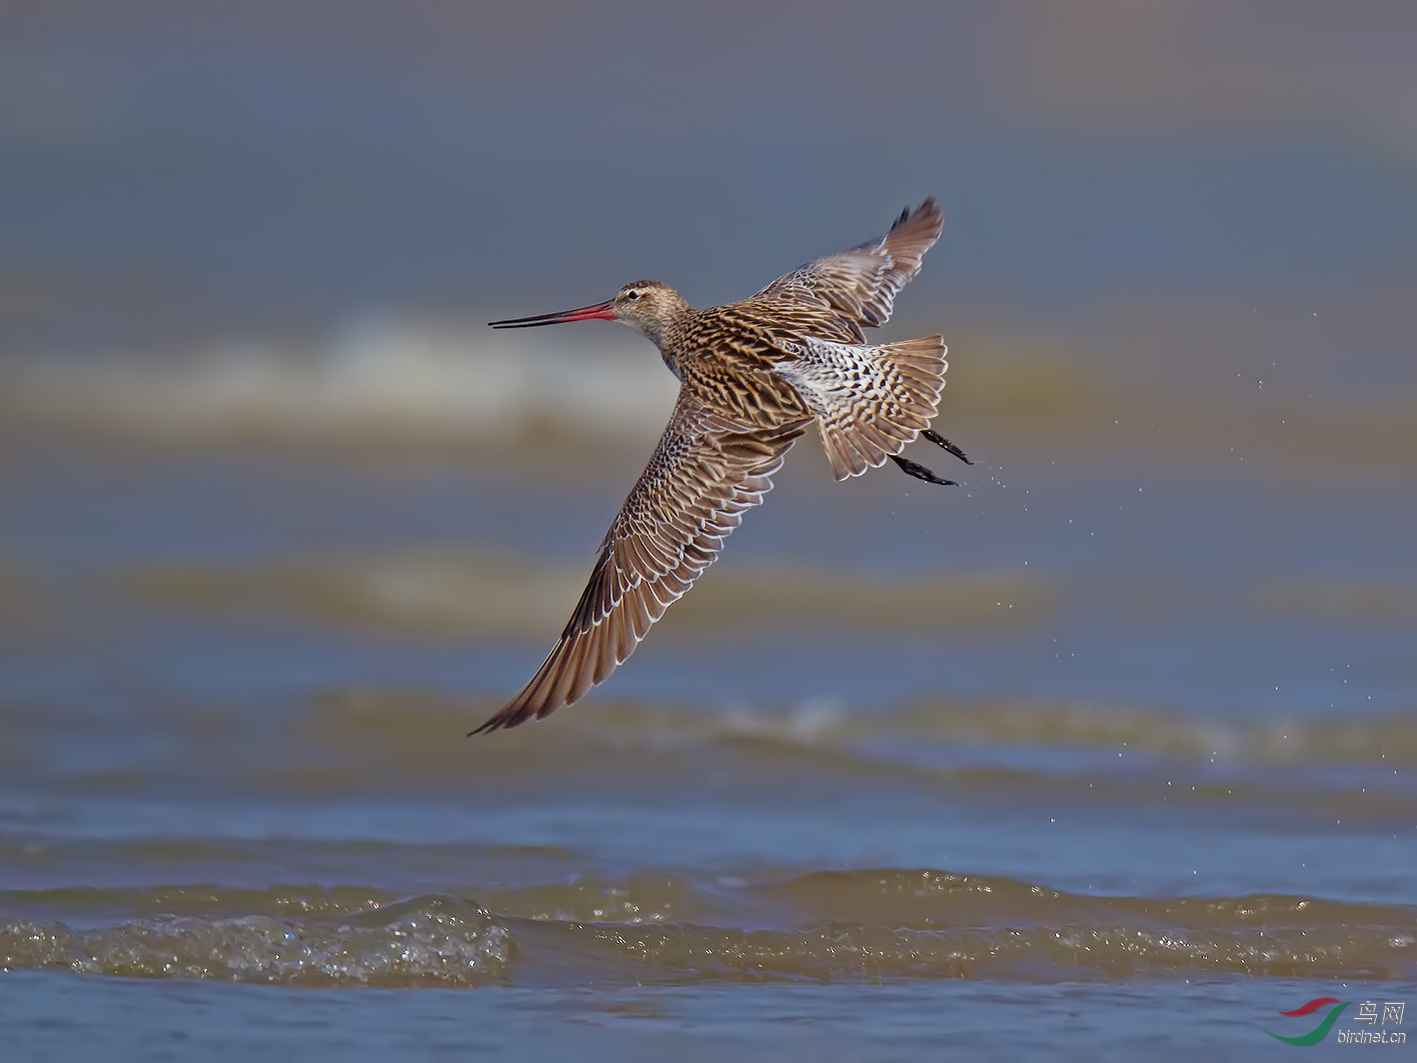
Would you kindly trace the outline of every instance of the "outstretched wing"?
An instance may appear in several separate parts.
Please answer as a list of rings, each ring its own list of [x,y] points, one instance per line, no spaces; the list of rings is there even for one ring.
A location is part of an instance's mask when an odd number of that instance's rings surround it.
[[[623,504],[603,542],[591,578],[562,635],[531,681],[502,709],[472,734],[516,726],[533,716],[540,718],[577,700],[627,658],[668,605],[683,594],[716,557],[727,535],[738,525],[745,510],[761,502],[791,445],[802,435],[809,421],[792,421],[768,429],[739,424],[710,411],[686,384],[650,461]]]
[[[920,271],[923,256],[938,239],[943,229],[944,215],[931,196],[913,212],[906,208],[885,235],[851,249],[809,262],[773,282],[754,296],[753,300],[780,301],[813,304],[849,316],[860,328],[881,326],[889,319],[897,293]]]

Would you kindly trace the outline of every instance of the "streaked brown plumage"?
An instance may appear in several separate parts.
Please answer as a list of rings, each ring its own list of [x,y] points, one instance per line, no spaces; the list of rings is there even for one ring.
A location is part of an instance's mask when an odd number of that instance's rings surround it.
[[[576,310],[492,323],[494,327],[529,327],[590,319],[618,320],[652,340],[681,384],[673,413],[648,464],[605,535],[590,581],[557,643],[530,682],[501,710],[473,733],[511,727],[574,703],[628,657],[651,626],[713,560],[746,509],[760,503],[791,446],[816,422],[837,481],[893,460],[906,472],[933,483],[950,483],[898,454],[921,433],[967,462],[961,450],[928,429],[939,403],[947,364],[941,335],[878,346],[868,345],[863,330],[886,323],[899,290],[918,273],[924,255],[942,232],[943,215],[931,198],[913,212],[906,210],[885,235],[855,248],[807,263],[743,301],[694,311],[675,290],[653,279],[628,283],[613,300]]]

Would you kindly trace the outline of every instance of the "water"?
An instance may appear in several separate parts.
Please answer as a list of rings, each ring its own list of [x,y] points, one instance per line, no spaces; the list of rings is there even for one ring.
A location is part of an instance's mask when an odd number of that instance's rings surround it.
[[[95,417],[86,437],[60,412],[5,449],[4,780],[0,785],[0,964],[9,972],[1,1020],[35,1056],[83,1043],[98,1023],[133,1057],[312,1050],[376,1057],[405,1040],[364,1027],[375,1007],[431,1056],[481,1049],[555,1056],[584,1037],[606,1055],[655,1056],[672,1042],[711,1056],[747,1046],[848,1058],[897,1058],[960,1043],[1003,1059],[1064,1049],[1109,1058],[1265,1053],[1276,1014],[1315,996],[1404,998],[1417,983],[1413,586],[1404,577],[1413,496],[1376,491],[1384,476],[1293,488],[1282,456],[1208,469],[1127,455],[1066,463],[1008,441],[1008,423],[953,415],[946,429],[980,456],[961,489],[929,491],[890,470],[841,486],[805,446],[714,568],[602,691],[545,723],[474,740],[462,738],[529,674],[577,594],[595,540],[653,432],[654,411],[519,450],[423,432],[350,451],[323,425],[262,443],[216,418],[182,451],[92,412],[93,395],[52,379],[55,408]],[[539,399],[500,414],[539,425]],[[1270,527],[1293,521],[1306,534],[1275,541]]]
[[[806,44],[774,22],[736,45],[687,10],[672,24],[403,8],[397,21],[353,3],[304,37],[254,4],[222,21],[17,4],[0,52],[0,361],[0,1042],[4,1059],[157,1058],[760,1058],[1279,1059],[1319,1019],[1278,1015],[1320,996],[1350,1002],[1325,1045],[1355,1031],[1362,1002],[1417,1002],[1417,531],[1412,129],[1391,103],[1411,81],[1406,16],[1261,17],[1263,5],[1141,17],[1079,5],[1069,19],[937,8],[853,26],[826,12]],[[583,703],[513,732],[464,738],[529,677],[567,618],[608,521],[653,445],[675,390],[652,349],[609,326],[493,335],[480,322],[601,299],[630,277],[659,273],[701,303],[742,296],[807,255],[858,240],[931,191],[950,209],[945,238],[901,300],[887,339],[944,330],[952,362],[940,428],[976,460],[969,468],[921,442],[909,453],[963,484],[935,489],[889,469],[834,485],[815,438],[794,449],[774,491],[623,668]],[[821,79],[824,56],[890,74],[888,115],[850,79]],[[791,124],[743,124],[761,99],[784,100]],[[886,169],[862,140],[898,146]],[[665,33],[701,46],[666,57]]]

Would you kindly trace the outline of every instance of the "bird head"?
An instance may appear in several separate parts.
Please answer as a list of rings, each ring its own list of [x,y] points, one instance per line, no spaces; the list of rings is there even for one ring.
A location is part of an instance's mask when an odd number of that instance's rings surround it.
[[[656,280],[645,279],[625,284],[613,299],[577,309],[523,318],[490,322],[492,328],[526,328],[584,320],[607,320],[616,321],[634,329],[659,346],[671,322],[689,309],[683,297],[669,285]]]

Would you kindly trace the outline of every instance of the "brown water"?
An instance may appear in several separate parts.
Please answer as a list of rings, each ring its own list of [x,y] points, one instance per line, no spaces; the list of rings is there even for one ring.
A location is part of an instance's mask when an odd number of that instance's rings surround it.
[[[1120,1059],[1236,1042],[1249,1059],[1284,1011],[1316,996],[1404,998],[1417,984],[1417,814],[1410,494],[1376,443],[1369,472],[1310,484],[1287,451],[1252,450],[1249,464],[1179,455],[1134,429],[1121,456],[1087,445],[1062,463],[1031,441],[1030,415],[995,406],[948,425],[980,458],[961,490],[931,492],[888,472],[836,486],[807,447],[716,566],[603,691],[546,723],[471,741],[461,737],[525,677],[578,591],[587,552],[639,457],[640,439],[593,433],[568,453],[555,437],[520,452],[446,439],[350,448],[327,434],[248,442],[218,417],[181,454],[113,421],[77,435],[62,411],[94,400],[51,376],[52,412],[6,445],[0,830],[0,966],[9,971],[10,1029],[51,1008],[124,1026],[125,993],[52,978],[157,979],[177,1011],[131,1028],[131,1051],[144,1055],[178,1032],[253,1047],[244,1013],[341,1016],[271,1043],[369,1056],[395,1050],[372,1029],[348,1044],[333,1035],[364,1010],[357,996],[254,998],[175,989],[192,981],[348,993],[394,988],[511,994],[506,1004],[398,1000],[390,1014],[481,1015],[445,1045],[557,1056],[586,1026],[606,1054],[657,1054],[661,1036],[688,1037],[710,1055],[774,1041],[781,1020],[804,1024],[787,1042],[868,1059],[926,1052],[954,1037],[1001,1056],[1113,1045]],[[82,1044],[86,1020],[67,1017],[51,1044]],[[1049,415],[1099,425],[1058,397]],[[194,1031],[180,1016],[192,1005],[211,1017]]]

